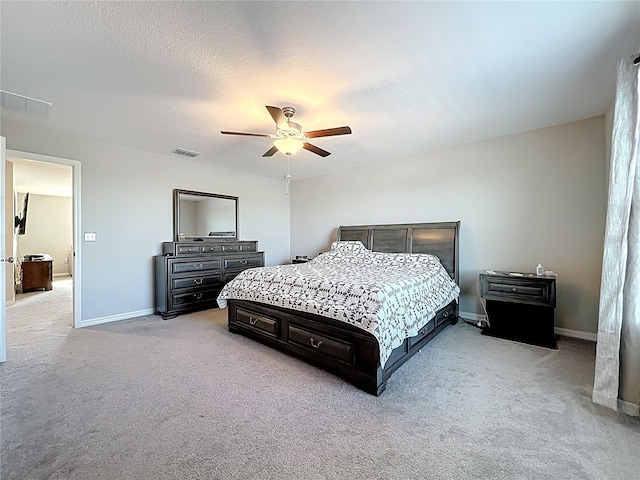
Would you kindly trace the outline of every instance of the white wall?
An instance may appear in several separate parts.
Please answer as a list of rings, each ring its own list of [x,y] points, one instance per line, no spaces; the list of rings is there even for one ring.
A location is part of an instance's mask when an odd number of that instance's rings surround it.
[[[69,274],[68,264],[65,263],[73,243],[72,208],[72,199],[68,197],[41,195],[30,193],[28,207],[25,234],[17,236],[20,259],[26,254],[47,254],[54,258],[53,264],[54,274]],[[18,192],[18,205],[22,206],[25,192]]]
[[[61,157],[82,162],[81,195],[81,232],[97,232],[97,242],[82,242],[82,320],[86,323],[103,320],[109,317],[149,312],[154,306],[152,257],[161,252],[161,242],[173,240],[172,189],[176,188],[239,196],[239,230],[241,239],[259,241],[259,248],[265,252],[265,260],[268,265],[283,263],[289,260],[289,198],[282,193],[282,181],[245,174],[217,167],[211,159],[195,160],[169,155],[159,155],[97,140],[3,119],[1,135],[6,136],[8,149]]]
[[[291,255],[314,255],[328,248],[339,225],[448,221],[461,220],[460,252],[461,312],[483,314],[477,293],[477,275],[484,269],[534,272],[537,262],[558,273],[556,327],[591,333],[596,333],[606,202],[604,116],[451,148],[411,158],[293,182],[291,194]]]
[[[259,247],[264,250],[267,266],[287,262],[292,255],[314,255],[328,248],[339,225],[461,220],[461,311],[483,314],[477,299],[476,281],[478,272],[487,268],[532,271],[538,262],[559,273],[556,326],[573,330],[596,333],[606,199],[604,117],[596,118],[428,153],[414,158],[292,182],[290,215],[288,197],[282,194],[282,181],[249,175],[216,167],[211,161],[159,155],[16,122],[3,121],[1,134],[7,137],[7,148],[82,161],[81,231],[97,232],[98,242],[82,244],[82,321],[150,310],[153,306],[153,255],[160,253],[160,243],[172,239],[172,190],[177,188],[240,196],[240,239],[259,241]]]

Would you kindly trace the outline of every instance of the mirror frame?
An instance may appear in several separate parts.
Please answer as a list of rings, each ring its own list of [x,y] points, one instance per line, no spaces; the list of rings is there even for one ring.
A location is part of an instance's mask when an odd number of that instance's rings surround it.
[[[179,189],[173,189],[173,204],[174,228],[174,241],[179,242],[180,214],[179,202],[181,194],[214,198],[233,200],[235,203],[235,236],[231,237],[189,236],[185,236],[185,241],[222,241],[239,240],[239,232],[238,228],[239,224],[239,197],[202,192]]]

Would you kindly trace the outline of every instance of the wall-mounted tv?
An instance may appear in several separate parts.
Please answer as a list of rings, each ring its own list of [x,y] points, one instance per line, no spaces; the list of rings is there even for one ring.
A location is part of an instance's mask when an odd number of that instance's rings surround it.
[[[24,235],[26,232],[26,225],[28,206],[29,197],[29,193],[27,192],[24,197],[23,202],[22,211],[20,216],[15,216],[15,227],[14,227],[17,231],[17,235]]]

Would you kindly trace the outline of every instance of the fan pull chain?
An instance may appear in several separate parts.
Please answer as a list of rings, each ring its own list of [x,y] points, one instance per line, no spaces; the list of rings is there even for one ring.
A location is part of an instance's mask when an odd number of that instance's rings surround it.
[[[290,169],[290,155],[286,155],[286,164],[285,185],[285,195],[289,195],[290,191],[290,184],[291,180]]]

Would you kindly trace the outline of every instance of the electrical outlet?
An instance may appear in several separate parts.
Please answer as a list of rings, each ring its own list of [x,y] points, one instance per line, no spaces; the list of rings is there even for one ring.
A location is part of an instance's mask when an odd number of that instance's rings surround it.
[[[97,234],[94,232],[85,232],[84,235],[84,241],[87,242],[93,242],[97,241]]]

